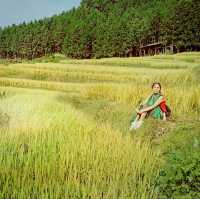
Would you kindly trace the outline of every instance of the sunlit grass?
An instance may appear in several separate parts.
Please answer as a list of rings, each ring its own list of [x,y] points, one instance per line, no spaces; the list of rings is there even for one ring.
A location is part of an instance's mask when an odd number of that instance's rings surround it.
[[[86,198],[90,197],[95,198],[110,198],[114,197],[123,198],[144,198],[149,197],[154,199],[156,195],[153,192],[152,178],[156,176],[157,155],[152,151],[149,142],[140,140],[135,141],[129,136],[124,137],[120,132],[115,131],[107,125],[96,126],[92,121],[89,121],[85,115],[68,105],[60,103],[56,100],[58,94],[50,92],[32,92],[24,90],[24,94],[16,94],[6,99],[1,100],[0,105],[2,108],[1,112],[6,112],[10,116],[9,129],[1,131],[0,151],[3,155],[0,159],[1,163],[0,167],[1,189],[1,198],[28,198],[33,196],[37,197],[52,198],[78,198],[76,197]],[[35,94],[38,97],[34,98]]]
[[[158,198],[155,189],[155,181],[162,160],[159,147],[155,151],[155,146],[151,143],[156,143],[155,137],[166,131],[173,132],[173,128],[180,122],[198,122],[200,117],[200,86],[198,78],[199,74],[199,53],[183,53],[174,55],[160,55],[151,57],[133,58],[114,58],[94,60],[74,60],[62,58],[58,63],[46,63],[49,59],[36,63],[30,63],[24,62],[16,64],[8,63],[0,65],[0,131],[1,135],[0,144],[0,198],[98,198],[120,198],[149,199]],[[130,118],[137,105],[148,96],[151,91],[151,83],[159,81],[162,85],[162,91],[167,99],[167,103],[172,110],[172,120],[167,122],[150,120],[145,122],[144,126],[134,134],[129,132]]]

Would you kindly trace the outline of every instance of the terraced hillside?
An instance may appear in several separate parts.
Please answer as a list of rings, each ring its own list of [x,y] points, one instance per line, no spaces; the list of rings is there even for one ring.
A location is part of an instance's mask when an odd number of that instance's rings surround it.
[[[170,149],[179,147],[186,142],[195,138],[199,139],[200,121],[200,72],[200,53],[183,53],[182,54],[137,58],[114,58],[94,60],[74,60],[58,57],[56,63],[39,59],[32,62],[25,62],[14,64],[3,62],[0,66],[0,130],[1,136],[0,145],[0,198],[134,198],[139,199],[158,198],[156,180],[165,162],[165,155]],[[151,84],[155,81],[161,82],[163,92],[167,98],[167,102],[172,110],[172,117],[170,121],[156,121],[149,119],[142,128],[135,132],[129,132],[130,120],[136,107],[151,91]]]

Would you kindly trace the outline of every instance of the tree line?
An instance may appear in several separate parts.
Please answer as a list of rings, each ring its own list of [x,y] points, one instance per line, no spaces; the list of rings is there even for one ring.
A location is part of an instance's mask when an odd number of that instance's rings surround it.
[[[137,56],[141,46],[152,42],[161,41],[166,45],[174,45],[179,52],[186,51],[196,51],[200,50],[200,0],[107,0],[82,0],[80,6],[64,12],[58,15],[30,22],[17,25],[14,24],[4,28],[0,28],[0,58],[26,58],[31,59],[55,53],[64,53],[66,56],[74,58],[95,58],[132,55]]]

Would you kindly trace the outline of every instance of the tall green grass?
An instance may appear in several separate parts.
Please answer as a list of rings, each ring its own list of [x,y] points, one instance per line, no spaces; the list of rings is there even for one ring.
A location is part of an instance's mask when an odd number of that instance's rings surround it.
[[[0,150],[1,152],[0,163],[0,176],[1,180],[0,193],[0,198],[145,198],[155,198],[153,179],[157,174],[156,166],[158,162],[158,156],[152,151],[149,141],[133,140],[130,135],[125,137],[119,132],[115,131],[107,125],[96,125],[83,114],[69,105],[57,102],[55,93],[41,92],[39,94],[35,91],[38,100],[34,100],[34,93],[26,92],[22,95],[16,94],[0,102],[0,106],[3,107],[2,111],[10,115],[10,125],[8,130],[1,130]]]
[[[155,184],[162,160],[162,148],[158,143],[162,136],[169,133],[171,137],[176,136],[177,131],[190,132],[188,122],[194,125],[199,122],[200,110],[200,99],[199,95],[200,85],[198,80],[199,58],[200,53],[182,53],[182,54],[137,58],[114,58],[94,60],[73,60],[61,58],[52,59],[39,60],[14,64],[9,62],[0,64],[0,155],[0,198],[95,198],[118,198],[151,199],[158,198],[159,193],[156,193]],[[172,120],[167,122],[150,120],[146,121],[142,128],[133,134],[128,131],[130,118],[138,104],[147,97],[151,91],[151,83],[158,80],[162,85],[162,91],[167,99],[167,104],[172,108]],[[165,146],[169,146],[166,140]],[[179,128],[184,123],[184,127]]]

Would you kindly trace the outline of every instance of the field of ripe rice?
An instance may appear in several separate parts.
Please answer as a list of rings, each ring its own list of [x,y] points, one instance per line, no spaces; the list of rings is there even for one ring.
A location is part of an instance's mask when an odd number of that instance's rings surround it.
[[[48,63],[40,61],[26,62],[15,64],[0,64],[0,155],[0,198],[18,198],[22,199],[33,198],[83,198],[87,199],[114,198],[155,199],[159,197],[156,190],[155,181],[159,173],[159,169],[163,162],[162,147],[159,143],[168,136],[173,134],[178,128],[192,124],[194,129],[188,128],[188,132],[200,130],[200,80],[200,63],[200,53],[182,53],[182,54],[137,58],[114,58],[94,60],[62,60],[58,63]],[[156,81],[162,83],[162,91],[167,98],[167,104],[172,108],[172,117],[169,122],[149,120],[135,133],[129,131],[130,120],[136,107],[151,91],[151,84]]]

